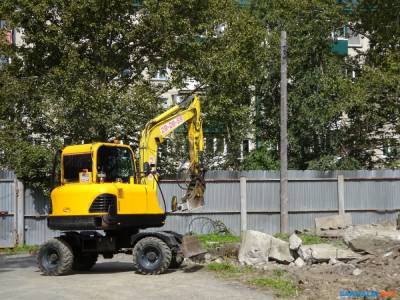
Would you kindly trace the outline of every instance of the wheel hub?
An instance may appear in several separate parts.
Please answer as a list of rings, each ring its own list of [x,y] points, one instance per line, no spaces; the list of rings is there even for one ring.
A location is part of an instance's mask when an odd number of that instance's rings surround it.
[[[58,255],[54,253],[52,254],[50,254],[49,259],[49,260],[51,263],[55,263],[58,259]]]
[[[156,253],[151,251],[152,252],[148,252],[146,255],[147,259],[151,262],[153,262],[157,260],[157,255]]]

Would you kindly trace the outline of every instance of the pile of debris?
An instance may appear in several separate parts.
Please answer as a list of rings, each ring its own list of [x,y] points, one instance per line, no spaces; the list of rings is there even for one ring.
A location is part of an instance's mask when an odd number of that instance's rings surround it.
[[[238,257],[240,263],[253,266],[258,268],[262,268],[272,261],[277,263],[302,267],[306,265],[320,264],[327,263],[331,265],[349,263],[353,264],[386,257],[400,255],[400,233],[395,226],[375,225],[351,225],[341,228],[344,245],[338,245],[330,243],[303,245],[302,239],[294,233],[290,237],[288,242],[282,240],[265,233],[251,230],[246,231],[243,235]]]

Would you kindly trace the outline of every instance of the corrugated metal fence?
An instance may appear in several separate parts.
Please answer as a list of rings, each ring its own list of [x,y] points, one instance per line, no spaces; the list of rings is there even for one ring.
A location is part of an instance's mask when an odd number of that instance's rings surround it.
[[[290,230],[314,227],[314,218],[338,213],[338,175],[344,175],[344,205],[346,212],[351,212],[354,224],[373,223],[395,219],[397,214],[400,210],[400,171],[395,170],[353,171],[334,171],[324,172],[307,170],[303,171],[290,170],[289,175],[289,222]],[[279,172],[266,171],[233,172],[225,171],[210,171],[207,175],[206,204],[204,208],[188,213],[171,213],[167,218],[166,224],[161,230],[173,230],[184,234],[190,230],[198,232],[205,232],[211,229],[209,219],[222,221],[233,233],[240,234],[240,188],[239,179],[242,175],[247,178],[246,190],[247,200],[247,228],[272,233],[279,232],[280,221],[279,216]],[[16,199],[13,190],[16,186],[13,174],[9,172],[2,172],[0,176],[4,180],[0,182],[0,247],[7,243],[1,244],[1,239],[16,241],[18,236],[21,242],[21,234],[27,244],[38,244],[58,233],[48,229],[46,225],[46,214],[49,200],[25,186],[24,200],[24,234],[17,228]],[[161,184],[161,188],[168,206],[173,195],[180,196],[184,193],[175,180],[164,180]],[[8,210],[8,214],[3,213]]]

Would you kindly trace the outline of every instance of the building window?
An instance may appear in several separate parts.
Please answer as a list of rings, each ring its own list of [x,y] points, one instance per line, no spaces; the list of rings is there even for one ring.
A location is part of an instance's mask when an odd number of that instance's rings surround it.
[[[397,147],[389,144],[385,144],[383,148],[383,154],[388,157],[396,157],[398,155],[398,151]]]
[[[345,36],[348,40],[348,46],[353,48],[357,48],[362,47],[361,42],[361,35],[357,34],[358,33],[353,32],[349,26],[345,26],[344,29],[344,38]]]
[[[243,146],[242,145],[242,150],[243,156],[245,156],[249,154],[250,150],[250,141],[248,140],[244,140],[242,144]]]
[[[168,79],[168,73],[166,69],[162,69],[158,71],[152,79],[154,80],[163,81],[169,80]]]

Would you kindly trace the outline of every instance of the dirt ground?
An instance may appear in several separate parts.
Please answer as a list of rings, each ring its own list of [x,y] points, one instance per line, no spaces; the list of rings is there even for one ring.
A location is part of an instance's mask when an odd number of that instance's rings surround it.
[[[119,255],[111,260],[101,259],[90,272],[80,273],[58,277],[52,277],[42,276],[36,266],[36,261],[35,257],[24,255],[0,256],[0,299],[45,299],[116,299],[120,300],[127,299],[227,299],[262,299],[266,300],[273,299],[270,292],[248,288],[238,282],[231,282],[218,279],[211,273],[207,271],[201,266],[195,265],[185,267],[178,270],[171,270],[165,274],[154,276],[137,275],[132,269],[131,257],[126,255]]]
[[[269,276],[278,269],[285,270],[285,278],[289,278],[296,286],[298,290],[298,295],[289,299],[299,299],[303,300],[318,299],[340,299],[340,290],[361,291],[388,291],[387,295],[397,294],[395,297],[382,297],[378,299],[400,299],[400,249],[395,249],[392,255],[385,257],[379,257],[371,258],[365,261],[342,263],[331,265],[327,263],[309,265],[300,268],[295,266],[284,265],[273,262],[269,263],[266,270],[256,270],[258,277]],[[238,280],[245,282],[248,278],[250,274],[245,274]],[[356,269],[360,269],[362,273],[356,276],[352,273]]]
[[[400,299],[400,253],[398,249],[392,255],[384,258],[373,258],[364,262],[333,265],[326,264],[307,266],[301,269],[294,267],[288,268],[288,272],[292,275],[295,281],[302,292],[296,299],[338,299],[340,290],[364,291],[366,290],[387,291],[394,292],[398,295],[391,299]],[[356,276],[352,274],[355,268],[361,269],[361,274]]]
[[[363,253],[359,258],[346,262],[337,262],[337,264],[332,265],[328,263],[317,263],[300,267],[293,265],[286,265],[271,261],[257,269],[253,267],[252,271],[242,272],[239,276],[229,277],[246,284],[253,278],[273,278],[276,273],[283,274],[281,280],[288,280],[293,283],[297,290],[297,295],[288,299],[299,299],[303,300],[316,299],[350,299],[348,298],[340,298],[341,292],[350,291],[376,291],[386,296],[378,299],[400,299],[400,246],[395,247],[376,255]],[[230,251],[232,252],[224,263],[230,264],[240,267],[237,257],[237,246],[235,251]],[[229,253],[231,245],[227,245],[221,248],[220,252]],[[335,238],[332,242],[339,247],[344,247],[344,244],[340,244]],[[279,291],[274,290],[269,287],[265,287],[265,290],[273,291],[279,296]],[[215,257],[223,257],[219,252]],[[355,275],[357,271],[361,274]],[[277,270],[284,270],[278,273]],[[364,299],[360,297],[356,299]]]

